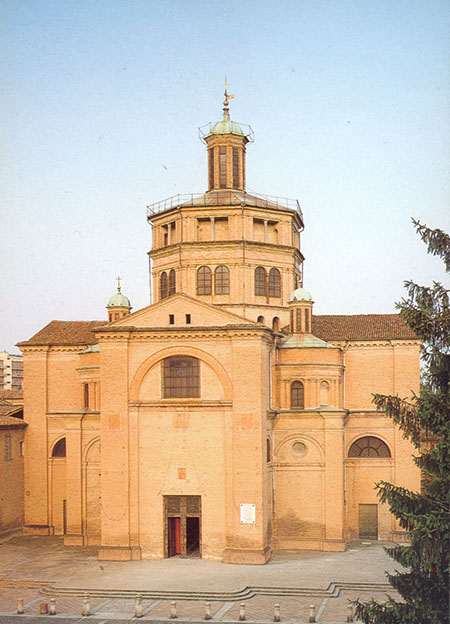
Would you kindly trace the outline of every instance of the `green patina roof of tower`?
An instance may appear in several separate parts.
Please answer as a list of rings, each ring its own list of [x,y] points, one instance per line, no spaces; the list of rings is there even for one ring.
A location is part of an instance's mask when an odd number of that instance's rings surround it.
[[[303,288],[298,288],[292,292],[289,299],[289,302],[298,301],[312,301],[312,297],[311,293],[307,290]]]
[[[231,134],[245,136],[245,133],[239,124],[229,119],[229,114],[227,119],[224,113],[224,120],[217,122],[211,126],[210,134],[220,135]]]

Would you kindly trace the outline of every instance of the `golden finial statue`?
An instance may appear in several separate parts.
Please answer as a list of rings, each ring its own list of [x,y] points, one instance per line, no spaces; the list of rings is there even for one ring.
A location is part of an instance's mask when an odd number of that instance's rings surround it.
[[[118,283],[117,288],[117,289],[120,294],[121,290],[121,283],[120,285],[121,279],[119,275],[117,278],[116,277]]]
[[[225,89],[224,94],[225,98],[223,104],[226,107],[228,107],[230,98],[231,99],[234,98],[234,94],[228,94],[227,90],[228,84],[225,75],[225,80],[224,85]]]

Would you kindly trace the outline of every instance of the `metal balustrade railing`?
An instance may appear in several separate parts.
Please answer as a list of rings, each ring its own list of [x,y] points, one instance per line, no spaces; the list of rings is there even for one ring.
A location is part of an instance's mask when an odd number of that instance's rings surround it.
[[[174,208],[195,207],[207,207],[233,205],[243,205],[255,207],[275,209],[289,209],[297,212],[303,223],[303,215],[300,204],[298,200],[283,197],[263,195],[252,192],[250,193],[238,190],[221,190],[217,191],[212,191],[202,194],[178,194],[147,206],[147,217],[149,221],[155,215]]]

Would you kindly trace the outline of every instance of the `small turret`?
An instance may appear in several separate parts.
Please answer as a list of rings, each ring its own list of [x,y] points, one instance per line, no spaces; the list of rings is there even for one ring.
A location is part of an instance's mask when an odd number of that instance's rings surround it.
[[[117,293],[111,296],[106,307],[108,311],[108,322],[113,322],[118,320],[129,314],[132,308],[129,300],[126,296],[121,293],[120,277],[118,277]]]
[[[288,303],[290,310],[290,333],[311,334],[312,316],[312,307],[313,305],[312,296],[310,292],[303,288],[298,288],[292,292]]]

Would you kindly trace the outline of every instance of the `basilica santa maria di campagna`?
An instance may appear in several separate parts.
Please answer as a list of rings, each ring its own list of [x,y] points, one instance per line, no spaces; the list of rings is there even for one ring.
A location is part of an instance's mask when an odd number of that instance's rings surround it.
[[[315,315],[313,296],[303,285],[303,256],[299,242],[305,221],[298,201],[274,198],[246,192],[246,147],[254,140],[251,128],[230,120],[229,98],[226,92],[222,119],[204,128],[201,135],[206,147],[208,189],[204,194],[177,196],[148,206],[148,222],[152,225],[151,274],[153,304],[134,312],[120,285],[107,303],[107,318],[93,321],[52,321],[31,338],[18,344],[24,357],[25,454],[25,535],[63,535],[65,545],[97,545],[99,560],[137,560],[185,555],[236,563],[265,564],[274,549],[310,549],[342,552],[350,539],[405,539],[399,525],[373,489],[375,482],[383,480],[419,491],[421,475],[411,459],[412,448],[395,425],[372,405],[372,392],[405,396],[419,392],[419,340],[397,314]]]

